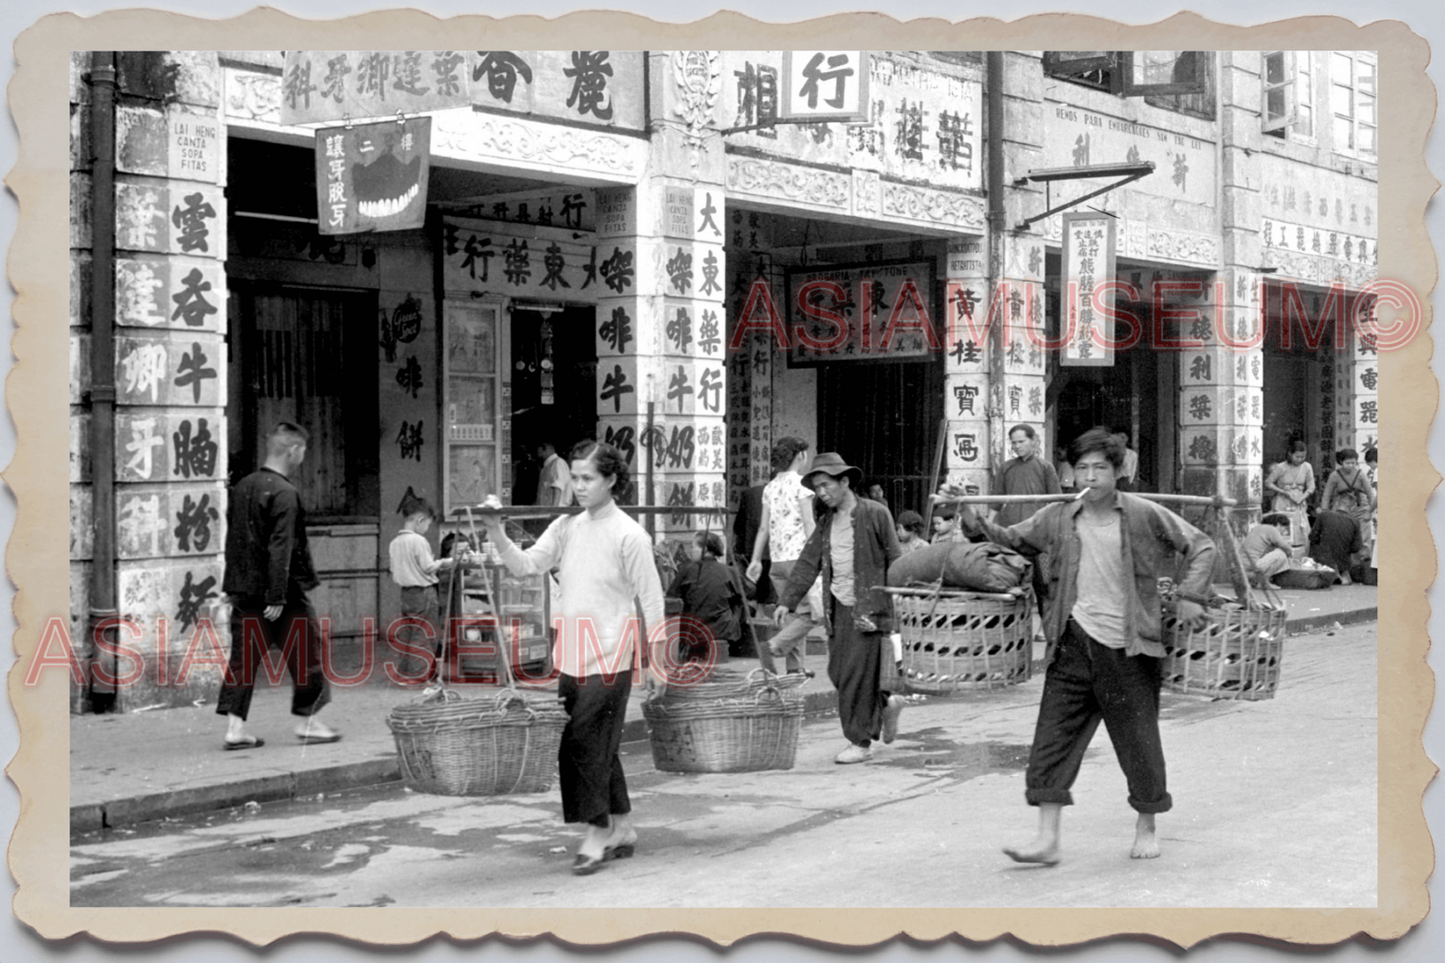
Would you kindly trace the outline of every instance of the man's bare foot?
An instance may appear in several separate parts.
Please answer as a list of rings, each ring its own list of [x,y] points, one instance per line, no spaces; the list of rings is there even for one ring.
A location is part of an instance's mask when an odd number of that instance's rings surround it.
[[[1016,862],[1049,865],[1055,865],[1060,861],[1058,840],[1040,836],[1026,846],[1014,847],[1004,847],[1003,852]]]
[[[1140,813],[1136,825],[1136,835],[1130,855],[1133,859],[1152,859],[1160,857],[1160,848],[1157,840],[1154,815]]]

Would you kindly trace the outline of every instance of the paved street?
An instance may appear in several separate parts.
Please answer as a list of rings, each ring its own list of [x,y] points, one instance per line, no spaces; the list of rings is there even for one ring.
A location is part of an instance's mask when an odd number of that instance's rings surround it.
[[[643,741],[624,746],[640,840],[636,858],[608,864],[595,877],[574,878],[568,870],[579,833],[561,823],[556,793],[477,800],[417,795],[393,784],[77,835],[71,850],[72,905],[269,906],[1238,906],[1370,906],[1376,902],[1376,625],[1371,623],[1291,638],[1278,696],[1260,703],[1217,702],[1166,695],[1162,724],[1176,810],[1159,818],[1163,857],[1148,862],[1128,859],[1134,817],[1110,746],[1102,730],[1094,741],[1064,819],[1064,863],[1054,868],[1018,867],[999,853],[1000,846],[1032,836],[1035,815],[1022,801],[1024,764],[1042,679],[1011,689],[909,708],[898,741],[861,766],[837,767],[831,758],[844,745],[833,717],[808,720],[794,770],[735,775],[686,776],[657,773]]]

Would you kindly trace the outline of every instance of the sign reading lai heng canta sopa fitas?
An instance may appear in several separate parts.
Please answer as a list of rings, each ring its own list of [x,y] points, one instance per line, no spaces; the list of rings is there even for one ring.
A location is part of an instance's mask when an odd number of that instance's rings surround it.
[[[346,234],[420,228],[424,224],[429,170],[430,118],[418,118],[319,130],[316,137],[316,160],[318,199],[318,229],[321,234]]]

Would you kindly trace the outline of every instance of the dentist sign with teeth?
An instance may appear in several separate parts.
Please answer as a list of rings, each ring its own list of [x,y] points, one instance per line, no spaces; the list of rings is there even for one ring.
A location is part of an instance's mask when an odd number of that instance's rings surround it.
[[[316,136],[316,158],[319,234],[330,235],[412,229],[424,226],[430,154],[430,117],[399,118],[393,121],[319,129]]]

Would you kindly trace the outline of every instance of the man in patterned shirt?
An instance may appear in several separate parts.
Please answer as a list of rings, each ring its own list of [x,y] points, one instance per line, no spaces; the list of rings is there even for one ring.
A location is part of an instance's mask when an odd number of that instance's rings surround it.
[[[748,578],[755,582],[761,577],[764,550],[771,550],[770,577],[779,597],[787,584],[792,570],[814,528],[813,495],[802,483],[802,473],[810,463],[809,444],[798,437],[786,436],[774,443],[771,454],[771,464],[775,474],[764,490],[762,515],[747,572]],[[759,651],[763,668],[774,671],[773,656],[784,656],[787,672],[804,672],[805,637],[819,617],[820,601],[815,583],[797,614],[770,640],[766,651]]]

